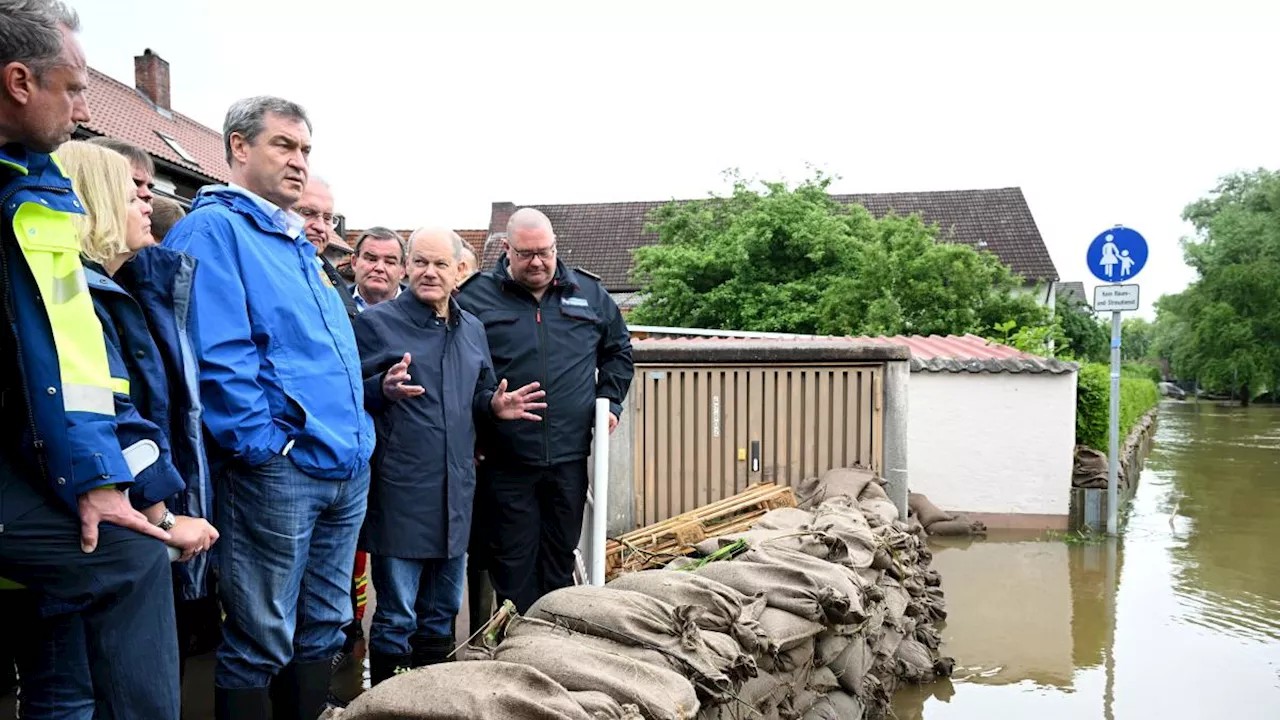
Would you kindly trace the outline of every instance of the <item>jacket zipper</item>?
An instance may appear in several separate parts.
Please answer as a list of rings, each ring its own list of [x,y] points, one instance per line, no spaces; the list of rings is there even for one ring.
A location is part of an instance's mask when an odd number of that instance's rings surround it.
[[[542,299],[537,299],[536,320],[539,331],[539,349],[542,368],[542,382],[549,385],[546,346],[546,333],[541,314]],[[545,408],[543,412],[542,426],[544,445],[544,462],[550,463],[549,416]]]
[[[6,316],[14,341],[18,370],[18,388],[25,403],[28,426],[32,434],[32,443],[39,468],[47,483],[51,479],[44,450],[44,444],[37,427],[28,386],[21,341],[14,310],[12,285],[9,281],[9,268],[6,248],[0,248],[0,278],[5,283],[4,302]],[[0,200],[0,210],[18,192],[23,189],[47,190],[53,192],[66,192],[57,188],[38,186],[26,188],[15,188]],[[14,229],[15,245],[19,242]]]

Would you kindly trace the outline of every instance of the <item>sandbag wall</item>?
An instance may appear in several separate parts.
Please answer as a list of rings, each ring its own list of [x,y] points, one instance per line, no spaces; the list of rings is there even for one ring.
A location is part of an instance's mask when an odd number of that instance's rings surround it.
[[[347,720],[370,718],[561,718],[608,720],[837,720],[887,717],[892,693],[903,682],[925,682],[950,673],[954,661],[939,654],[940,635],[934,624],[946,618],[943,593],[919,522],[901,522],[877,479],[862,471],[834,470],[800,488],[801,507],[771,510],[748,532],[707,540],[697,548],[704,557],[724,548],[743,550],[730,559],[682,558],[663,569],[621,575],[603,588],[580,586],[552,592],[507,625],[501,644],[478,653],[486,659],[444,664],[395,677],[361,696],[337,717]]]

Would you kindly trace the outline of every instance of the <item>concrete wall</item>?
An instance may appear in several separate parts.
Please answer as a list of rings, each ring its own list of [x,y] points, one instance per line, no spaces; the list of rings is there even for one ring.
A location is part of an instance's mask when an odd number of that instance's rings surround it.
[[[1075,431],[1076,374],[914,372],[909,383],[908,445],[910,454],[910,491],[925,494],[943,510],[972,512],[992,526],[1064,527],[1069,505]],[[1023,518],[987,518],[987,514],[1028,516]]]

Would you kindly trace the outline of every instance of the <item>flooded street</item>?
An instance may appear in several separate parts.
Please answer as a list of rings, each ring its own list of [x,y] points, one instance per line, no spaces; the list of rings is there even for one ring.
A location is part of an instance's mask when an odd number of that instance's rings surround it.
[[[1086,545],[1026,536],[999,536],[967,545],[937,545],[934,567],[943,574],[950,619],[944,631],[945,651],[957,659],[954,679],[899,693],[894,702],[898,718],[934,720],[1003,717],[1072,718],[1280,718],[1280,514],[1280,408],[1219,408],[1210,403],[1167,403],[1162,406],[1156,446],[1141,477],[1123,541]]]

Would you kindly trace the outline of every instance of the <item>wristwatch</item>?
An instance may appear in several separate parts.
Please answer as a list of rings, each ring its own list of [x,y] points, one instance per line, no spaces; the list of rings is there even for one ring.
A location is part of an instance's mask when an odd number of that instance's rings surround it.
[[[166,510],[160,521],[155,525],[166,532],[175,527],[176,521],[175,517],[171,511]]]

